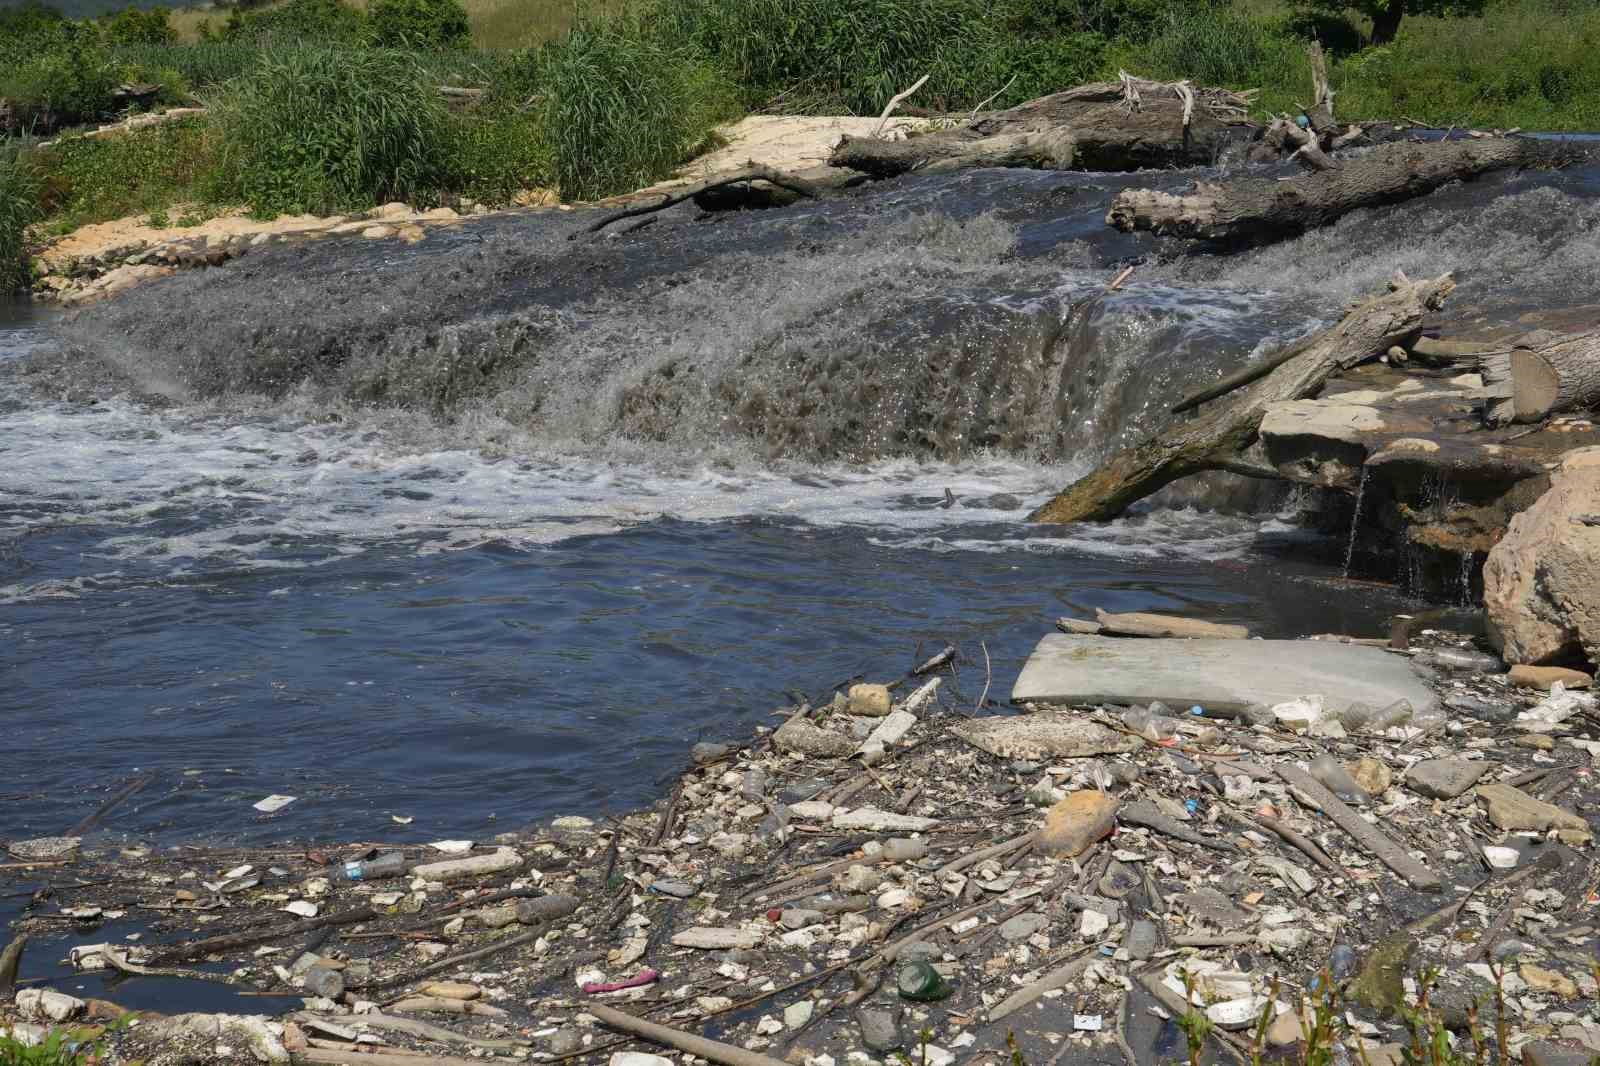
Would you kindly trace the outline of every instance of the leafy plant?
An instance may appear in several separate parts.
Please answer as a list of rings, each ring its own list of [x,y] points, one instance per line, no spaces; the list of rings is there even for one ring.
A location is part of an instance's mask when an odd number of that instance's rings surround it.
[[[216,195],[248,204],[258,216],[306,212],[325,214],[362,208],[390,200],[420,201],[434,198],[449,176],[450,119],[440,94],[422,67],[400,52],[300,47],[271,52],[253,72],[227,85],[212,107],[219,141]]]
[[[76,1034],[60,1028],[49,1031],[43,1040],[33,1046],[8,1035],[0,1035],[0,1066],[84,1066],[94,1058],[96,1047],[75,1038]]]
[[[41,209],[54,219],[52,229],[62,229],[137,213],[157,212],[176,202],[198,196],[215,157],[214,139],[207,125],[200,119],[187,119],[124,135],[95,138],[66,139],[37,154],[38,171],[44,176],[37,191]]]
[[[0,300],[26,288],[31,279],[31,271],[26,241],[26,230],[38,216],[37,183],[27,162],[14,147],[0,150]]]
[[[374,0],[368,11],[373,42],[382,47],[418,50],[465,47],[470,43],[471,31],[466,9],[459,0]]]
[[[112,44],[170,44],[176,42],[177,34],[170,22],[170,13],[165,7],[157,7],[146,10],[130,7],[103,17],[98,21],[102,40]]]
[[[1183,975],[1186,1003],[1190,1004],[1189,1008],[1175,1020],[1186,1039],[1190,1066],[1200,1066],[1205,1044],[1213,1029],[1213,1023],[1204,1011],[1192,1005],[1195,997],[1193,974],[1185,968]]]
[[[370,27],[366,14],[338,0],[289,0],[278,6],[252,10],[237,5],[220,31],[223,39],[283,43],[300,41],[322,45],[362,43],[369,38]]]

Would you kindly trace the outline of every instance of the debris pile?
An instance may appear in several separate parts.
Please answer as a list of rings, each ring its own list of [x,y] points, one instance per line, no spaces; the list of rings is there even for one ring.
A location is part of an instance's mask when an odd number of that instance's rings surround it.
[[[1415,664],[1428,704],[1379,707],[1308,692],[1272,705],[1097,701],[1068,706],[1029,701],[1021,714],[994,713],[962,692],[953,648],[893,683],[843,685],[824,705],[792,707],[747,746],[703,743],[660,808],[617,818],[568,817],[489,841],[244,853],[137,849],[86,854],[76,839],[12,843],[8,878],[48,883],[16,925],[40,952],[66,923],[81,932],[129,912],[149,920],[149,936],[75,947],[76,969],[207,981],[301,1000],[283,1015],[145,1015],[106,1030],[119,1008],[18,980],[11,1032],[28,1040],[64,1023],[105,1046],[105,1061],[129,1061],[177,1046],[202,1059],[352,1063],[528,1061],[660,1066],[657,1051],[740,1066],[886,1062],[902,1050],[921,1062],[1052,1063],[1081,1052],[1141,1065],[1180,1059],[1191,1040],[1244,1063],[1255,1048],[1358,1040],[1372,1063],[1396,1062],[1419,1032],[1544,1064],[1600,1053],[1595,960],[1600,899],[1593,847],[1600,717],[1581,677],[1502,672],[1498,660],[1449,635],[1424,631],[1369,654]],[[1128,649],[1164,662],[1183,640],[1128,638]],[[1305,662],[1360,645],[1320,639],[1293,649]],[[1198,644],[1257,653],[1259,640],[1201,638]]]

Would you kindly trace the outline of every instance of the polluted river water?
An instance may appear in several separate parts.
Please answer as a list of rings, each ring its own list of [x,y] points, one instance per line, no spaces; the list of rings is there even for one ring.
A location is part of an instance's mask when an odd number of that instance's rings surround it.
[[[136,775],[154,777],[103,829],[150,842],[435,836],[517,826],[565,812],[619,811],[651,800],[695,740],[742,737],[791,697],[950,641],[963,645],[971,671],[985,644],[1002,698],[1036,638],[1059,613],[1152,609],[1248,624],[1263,635],[1376,631],[1409,602],[1406,589],[1340,581],[1345,539],[1295,524],[1304,499],[1225,477],[1158,497],[1116,523],[1058,528],[1028,526],[1026,512],[1114,447],[1159,423],[1172,399],[1331,319],[1399,266],[1417,277],[1454,268],[1462,284],[1445,314],[1507,316],[1600,293],[1596,170],[1491,177],[1252,252],[1170,256],[1157,241],[1112,233],[1101,218],[1115,189],[1195,177],[980,171],[869,188],[841,200],[697,222],[687,207],[642,232],[579,239],[581,214],[519,212],[439,232],[415,249],[336,240],[262,250],[222,269],[185,274],[69,316],[13,310],[0,325],[0,598],[7,727],[0,837],[61,833]],[[270,793],[297,797],[274,814],[251,808]],[[1129,263],[1133,278],[1112,294],[1105,285]]]

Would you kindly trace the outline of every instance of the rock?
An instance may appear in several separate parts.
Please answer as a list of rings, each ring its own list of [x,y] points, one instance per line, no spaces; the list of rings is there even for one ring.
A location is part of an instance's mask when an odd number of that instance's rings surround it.
[[[576,1028],[566,1027],[558,1030],[548,1038],[544,1046],[543,1050],[554,1056],[564,1056],[572,1054],[582,1049],[582,1035]]]
[[[477,912],[477,920],[483,927],[491,929],[503,928],[518,922],[518,908],[514,905],[501,906],[484,908]]]
[[[1017,942],[1026,940],[1035,934],[1041,932],[1049,926],[1049,920],[1045,915],[1038,913],[1025,913],[1016,915],[999,925],[999,937],[1009,942]]]
[[[1523,1066],[1591,1066],[1595,1053],[1585,1048],[1572,1046],[1547,1040],[1535,1040],[1523,1045],[1521,1052]]]
[[[1580,652],[1592,662],[1600,662],[1600,527],[1583,523],[1582,517],[1600,513],[1600,446],[1569,451],[1551,478],[1551,487],[1530,508],[1512,517],[1504,537],[1490,551],[1484,567],[1484,598],[1490,636],[1510,664],[1539,664]]]
[[[836,878],[835,885],[841,890],[849,894],[869,893],[877,889],[883,883],[883,876],[875,870],[861,865],[852,865]]]
[[[1369,757],[1365,757],[1348,767],[1349,773],[1359,787],[1370,796],[1377,797],[1386,792],[1392,783],[1392,772],[1385,762]]]
[[[834,758],[847,757],[855,751],[857,746],[853,740],[840,734],[817,726],[801,716],[792,717],[773,733],[773,742],[779,750],[813,757]]]
[[[1131,923],[1123,940],[1123,946],[1132,960],[1140,961],[1150,958],[1159,946],[1159,931],[1157,926],[1149,920],[1140,919]]]
[[[703,765],[718,761],[736,750],[736,745],[727,743],[698,742],[691,749],[691,760],[697,765]]]
[[[1286,957],[1303,948],[1313,938],[1310,930],[1300,927],[1267,929],[1258,935],[1258,943],[1261,947],[1281,957]]]
[[[757,933],[741,929],[700,926],[677,933],[670,939],[675,946],[713,950],[725,950],[735,948],[753,949],[760,943],[761,938]]]
[[[411,872],[417,877],[430,881],[448,882],[454,880],[488,875],[516,869],[524,862],[519,853],[512,849],[501,847],[496,852],[416,866]]]
[[[1512,683],[1524,687],[1545,691],[1549,691],[1554,683],[1560,681],[1567,690],[1590,688],[1594,679],[1590,675],[1578,670],[1552,666],[1536,666],[1520,664],[1512,667],[1508,675]]]
[[[1571,830],[1588,836],[1590,832],[1587,822],[1575,814],[1537,799],[1514,787],[1499,782],[1478,786],[1478,800],[1484,804],[1488,818],[1496,827],[1505,830],[1524,830],[1543,831],[1551,829]]]
[[[1404,980],[1409,961],[1417,946],[1417,939],[1403,930],[1389,935],[1372,949],[1349,988],[1350,999],[1384,1017],[1396,1016],[1404,1001]]]
[[[922,832],[934,828],[938,823],[938,819],[899,814],[868,807],[845,812],[836,811],[831,820],[832,827],[837,830],[856,830]]]
[[[608,1066],[677,1066],[673,1059],[662,1056],[640,1052],[615,1052],[610,1057]]]
[[[1513,738],[1512,743],[1518,746],[1543,751],[1552,751],[1555,746],[1555,741],[1551,736],[1544,734],[1526,734]]]
[[[825,820],[831,818],[834,812],[834,808],[831,804],[818,800],[809,800],[791,805],[787,808],[793,817],[809,820]]]
[[[891,693],[886,685],[878,684],[855,684],[848,691],[848,705],[849,713],[862,716],[882,717],[890,713],[892,702]]]
[[[1277,1015],[1269,1025],[1266,1035],[1267,1043],[1274,1047],[1289,1047],[1297,1044],[1303,1039],[1303,1031],[1300,1019],[1292,1009]]]
[[[84,1001],[75,997],[47,989],[30,988],[16,992],[15,1003],[22,1012],[34,1018],[56,1022],[64,1022],[76,1017],[84,1011],[86,1005]]]
[[[1519,863],[1520,855],[1515,849],[1497,846],[1485,846],[1482,850],[1491,867],[1498,869],[1508,869],[1513,868]]]
[[[892,838],[884,842],[882,855],[890,862],[906,862],[921,859],[927,855],[927,845],[925,841],[906,838]]]
[[[980,718],[961,722],[950,727],[950,731],[979,749],[1003,758],[1031,759],[1082,758],[1096,755],[1132,752],[1144,745],[1142,741],[1084,719],[1072,712],[1045,711],[1025,716]]]
[[[525,925],[533,925],[557,920],[568,916],[575,912],[580,902],[575,897],[562,894],[552,894],[522,901],[516,907],[518,922]]]
[[[1412,766],[1405,775],[1405,784],[1414,791],[1426,796],[1442,799],[1452,799],[1472,788],[1488,769],[1488,762],[1446,758],[1425,760]]]
[[[370,218],[377,219],[392,219],[405,217],[411,214],[411,207],[403,202],[395,201],[383,204],[368,213]]]
[[[901,1046],[902,1042],[898,1023],[893,1012],[886,1009],[862,1007],[855,1015],[864,1046],[870,1051],[881,1052],[891,1051]]]
[[[1194,916],[1200,919],[1203,924],[1226,931],[1241,929],[1253,921],[1250,914],[1234,906],[1229,899],[1215,888],[1203,887],[1192,891],[1175,895],[1174,902]]]
[[[250,1049],[254,1057],[259,1061],[273,1063],[287,1063],[291,1061],[291,1057],[274,1030],[274,1023],[261,1016],[224,1016],[222,1038],[242,1040]]]
[[[785,1026],[791,1031],[798,1030],[808,1023],[814,1014],[814,1002],[809,999],[804,999],[788,1005],[784,1011],[784,1018]]]
[[[1208,1019],[1219,1028],[1226,1030],[1240,1030],[1250,1027],[1255,1023],[1267,1001],[1264,997],[1251,996],[1243,998],[1223,1001],[1208,1006],[1205,1012]]]
[[[1522,964],[1519,969],[1520,974],[1531,989],[1552,994],[1567,999],[1575,999],[1578,995],[1578,988],[1572,980],[1559,973],[1530,964]]]
[[[826,920],[826,915],[818,910],[802,908],[787,908],[781,912],[779,922],[785,929],[794,930],[801,929],[818,924]]]
[[[1043,830],[1038,834],[1037,847],[1041,853],[1071,857],[1081,854],[1093,844],[1109,835],[1114,829],[1118,801],[1108,794],[1097,790],[1084,790],[1073,793],[1050,809]]]
[[[442,981],[427,984],[420,988],[416,994],[438,998],[465,1001],[476,1000],[482,996],[482,990],[479,986],[464,982]]]
[[[49,861],[64,858],[75,852],[81,842],[81,837],[45,837],[13,842],[6,849],[18,859],[29,861]]]
[[[1087,941],[1098,937],[1108,929],[1111,923],[1110,917],[1101,911],[1090,909],[1086,909],[1081,912],[1079,928],[1079,935]]]
[[[364,228],[360,231],[363,238],[370,239],[385,239],[394,236],[396,232],[395,228],[387,225],[372,225]]]
[[[1354,702],[1384,708],[1404,698],[1419,712],[1433,710],[1438,700],[1433,690],[1414,674],[1407,661],[1377,648],[1326,641],[1266,640],[1130,640],[1110,637],[1053,633],[1042,639],[1012,688],[1013,702],[1144,705],[1156,700],[1183,707],[1197,704],[1219,710],[1242,710],[1256,703],[1272,706],[1312,693],[1320,694],[1328,713],[1338,717]]]

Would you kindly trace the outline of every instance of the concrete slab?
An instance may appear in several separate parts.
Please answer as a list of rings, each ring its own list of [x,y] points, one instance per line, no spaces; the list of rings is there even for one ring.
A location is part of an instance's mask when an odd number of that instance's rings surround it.
[[[1433,708],[1437,699],[1404,659],[1377,648],[1319,641],[1119,638],[1058,633],[1043,638],[1025,665],[1011,692],[1013,702],[1146,704],[1157,699],[1180,711],[1196,703],[1220,709],[1241,709],[1255,702],[1269,706],[1307,695],[1321,694],[1326,708],[1337,713],[1356,701],[1379,709],[1406,698],[1418,712]]]

